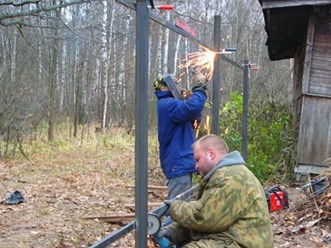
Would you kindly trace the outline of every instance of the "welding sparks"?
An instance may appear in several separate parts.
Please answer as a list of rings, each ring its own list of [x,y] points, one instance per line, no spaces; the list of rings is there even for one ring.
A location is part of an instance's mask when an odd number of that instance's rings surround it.
[[[189,68],[195,73],[201,73],[209,80],[210,80],[213,74],[214,66],[214,58],[216,53],[212,51],[208,50],[205,51],[199,52],[195,52],[187,54],[187,58],[184,62],[183,64],[179,65],[180,70],[181,69],[185,68]]]

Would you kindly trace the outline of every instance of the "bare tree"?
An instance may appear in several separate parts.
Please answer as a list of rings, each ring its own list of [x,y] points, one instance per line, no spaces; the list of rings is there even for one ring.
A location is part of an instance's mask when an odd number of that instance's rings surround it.
[[[40,123],[47,123],[49,134],[49,140],[56,139],[57,121],[69,123],[74,135],[78,136],[79,125],[97,124],[105,130],[106,126],[115,125],[133,127],[135,72],[135,37],[140,34],[135,31],[135,12],[112,0],[47,0],[43,1],[31,0],[5,0],[0,2],[0,94],[0,121],[1,139],[9,142],[22,133],[32,130]],[[291,63],[287,61],[270,63],[265,44],[266,39],[263,16],[258,1],[252,0],[231,0],[221,1],[194,0],[190,1],[154,1],[155,5],[170,3],[175,5],[175,11],[163,12],[156,9],[151,11],[174,24],[178,18],[197,31],[197,37],[209,44],[213,42],[213,18],[215,14],[221,14],[221,48],[235,47],[237,51],[228,56],[240,64],[246,58],[261,69],[251,74],[250,94],[254,96],[251,101],[262,102],[270,98],[291,104],[286,95],[290,94]],[[151,83],[158,75],[169,72],[178,75],[184,71],[178,71],[178,65],[186,59],[187,54],[201,50],[198,46],[152,21],[150,27],[149,74]],[[242,91],[242,71],[223,61],[221,62],[222,100],[226,102],[231,91]],[[187,69],[183,78],[182,88],[189,88],[190,75]],[[153,87],[150,86],[150,102],[154,107]],[[151,123],[157,119],[151,111]]]

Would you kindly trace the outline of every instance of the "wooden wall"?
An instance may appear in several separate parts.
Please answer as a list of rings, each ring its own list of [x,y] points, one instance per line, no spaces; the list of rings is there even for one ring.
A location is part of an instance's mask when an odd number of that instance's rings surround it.
[[[299,75],[294,85],[298,90],[298,86],[302,82],[301,96],[296,98],[297,108],[301,107],[301,111],[297,109],[297,116],[299,120],[299,134],[297,148],[297,159],[296,172],[320,173],[323,169],[323,163],[327,158],[331,157],[331,24],[331,16],[329,13],[329,7],[327,7],[327,11],[323,12],[326,8],[316,8],[310,19],[307,32],[306,47],[303,58],[299,55],[296,57],[298,66],[297,71]],[[303,65],[302,78],[301,75],[300,65]]]
[[[316,15],[314,18],[315,20],[314,31],[312,47],[311,52],[311,62],[310,69],[309,82],[307,79],[306,91],[312,94],[316,94],[322,96],[331,97],[331,39],[331,24],[330,26],[331,19],[331,15],[327,16],[320,16]]]
[[[303,164],[322,165],[325,160],[331,156],[331,99],[315,97],[316,96],[304,96],[302,102],[302,112],[301,116],[299,137],[298,144],[298,157],[297,161],[299,164]]]

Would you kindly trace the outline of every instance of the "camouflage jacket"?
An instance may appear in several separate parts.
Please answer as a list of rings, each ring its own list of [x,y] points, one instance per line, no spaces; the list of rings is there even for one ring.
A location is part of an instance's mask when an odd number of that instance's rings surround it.
[[[188,228],[190,235],[189,240],[215,239],[214,240],[230,239],[236,242],[239,247],[255,248],[259,247],[268,248],[274,247],[269,214],[265,193],[259,181],[245,165],[243,160],[239,152],[235,151],[230,153],[226,156],[216,165],[214,169],[205,176],[201,183],[197,201],[190,202],[178,201],[172,202],[169,211],[170,216],[179,225],[173,225],[182,228]],[[172,233],[177,233],[173,229]]]

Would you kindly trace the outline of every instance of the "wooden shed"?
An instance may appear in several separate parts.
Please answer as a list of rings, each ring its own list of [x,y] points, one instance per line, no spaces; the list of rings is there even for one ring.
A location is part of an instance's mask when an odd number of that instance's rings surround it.
[[[331,0],[296,0],[292,1],[282,0],[259,0],[263,11],[265,22],[265,27],[268,37],[267,43],[270,60],[278,60],[294,58],[293,86],[294,92],[293,96],[295,121],[298,134],[296,153],[296,160],[295,171],[298,176],[305,174],[319,174],[327,167],[326,162],[331,156]]]

